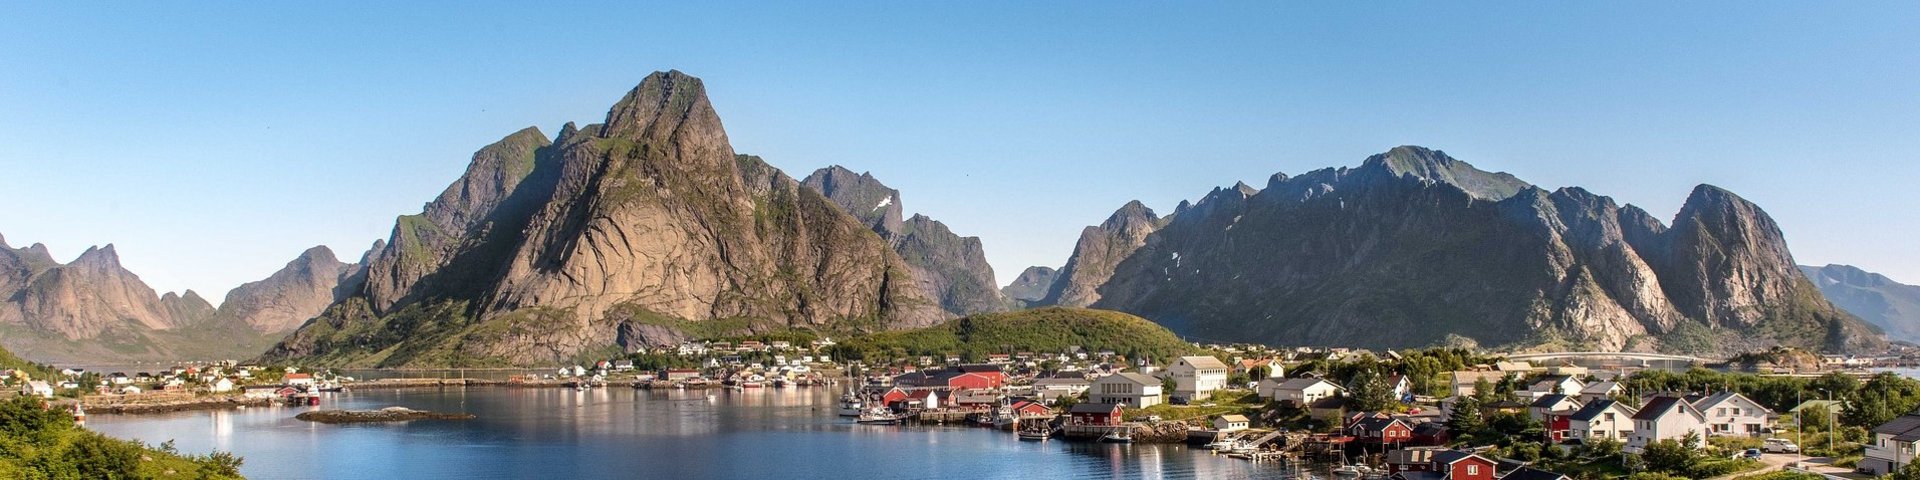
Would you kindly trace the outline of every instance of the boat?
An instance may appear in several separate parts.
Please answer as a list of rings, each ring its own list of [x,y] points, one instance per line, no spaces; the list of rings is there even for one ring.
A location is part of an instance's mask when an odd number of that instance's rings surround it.
[[[775,378],[772,382],[773,388],[786,388],[789,384],[788,380],[784,378]]]
[[[1342,465],[1331,470],[1332,474],[1339,477],[1359,477],[1363,473],[1360,467],[1353,465]]]
[[[1024,441],[1046,441],[1052,436],[1053,430],[1051,426],[1044,424],[1040,424],[1033,427],[1023,427],[1017,434],[1019,440]]]
[[[876,408],[863,412],[858,416],[857,423],[869,425],[892,425],[900,423],[901,417],[889,411],[882,409]]]
[[[845,417],[856,417],[861,416],[864,406],[864,402],[851,391],[841,397],[840,403],[838,409],[838,415]]]
[[[1101,443],[1132,443],[1131,433],[1125,429],[1111,431],[1100,438]]]

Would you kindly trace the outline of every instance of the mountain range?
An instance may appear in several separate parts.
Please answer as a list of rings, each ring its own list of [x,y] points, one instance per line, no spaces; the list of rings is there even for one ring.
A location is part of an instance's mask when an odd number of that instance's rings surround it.
[[[1488,346],[1725,353],[1781,344],[1841,351],[1868,351],[1886,347],[1878,331],[1829,303],[1797,269],[1776,224],[1757,205],[1709,184],[1696,187],[1670,227],[1640,209],[1577,188],[1541,189],[1506,173],[1485,172],[1436,150],[1406,145],[1366,159],[1359,167],[1322,169],[1297,176],[1274,174],[1262,189],[1243,184],[1217,189],[1163,217],[1137,202],[1127,203],[1101,224],[1087,228],[1041,304],[1113,309],[1146,317],[1197,339],[1400,349],[1444,343]]]
[[[123,267],[113,245],[90,248],[69,263],[58,263],[41,243],[14,249],[0,237],[0,345],[35,361],[92,364],[191,359],[231,359],[251,357],[334,301],[334,290],[357,267],[339,262],[326,247],[314,247],[268,278],[232,289],[218,309],[194,291],[158,294],[135,274]]]
[[[1852,353],[1883,350],[1883,330],[1904,341],[1920,338],[1916,289],[1848,267],[1797,267],[1776,223],[1756,205],[1719,187],[1698,185],[1670,223],[1580,188],[1543,189],[1508,173],[1484,171],[1437,150],[1405,145],[1345,166],[1217,188],[1162,215],[1138,201],[1128,202],[1099,224],[1086,227],[1061,268],[1031,267],[999,289],[981,242],[923,214],[908,215],[900,193],[868,174],[833,165],[796,180],[756,156],[736,153],[700,79],[675,71],[652,74],[614,103],[600,123],[564,126],[552,137],[530,126],[474,152],[463,173],[415,214],[397,216],[392,231],[352,264],[322,246],[307,250],[269,277],[232,289],[217,309],[194,292],[158,294],[122,266],[111,244],[60,264],[40,245],[14,249],[0,239],[0,346],[37,361],[90,362],[246,357],[377,367],[550,365],[705,337],[733,336],[796,329],[855,334],[922,328],[950,319],[1044,306],[1087,307],[1137,314],[1194,340],[1394,348],[1447,344],[1522,349],[1554,348],[1720,354],[1783,345]]]
[[[779,327],[866,331],[927,326],[972,309],[995,309],[994,296],[971,295],[976,272],[940,268],[944,258],[977,258],[978,241],[957,240],[945,227],[921,217],[900,221],[897,193],[859,178],[843,189],[833,171],[816,177],[811,189],[756,157],[735,153],[699,79],[675,71],[652,74],[610,108],[603,122],[580,127],[568,124],[552,140],[530,127],[476,152],[465,174],[417,215],[400,216],[391,236],[370,257],[366,282],[268,351],[264,359],[322,359],[349,365],[519,365],[542,364],[680,341],[689,331],[731,326],[737,335]],[[900,251],[924,254],[910,263]],[[820,192],[829,191],[848,204],[832,201]]]
[[[1920,286],[1901,284],[1883,275],[1866,271],[1854,266],[1842,265],[1828,265],[1823,267],[1801,266],[1802,271],[1819,287],[1825,297],[1841,308],[1884,330],[1890,339],[1920,344]]]

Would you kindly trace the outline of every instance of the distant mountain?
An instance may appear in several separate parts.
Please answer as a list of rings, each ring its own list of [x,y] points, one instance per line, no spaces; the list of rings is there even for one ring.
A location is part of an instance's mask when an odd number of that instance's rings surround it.
[[[1054,282],[1058,275],[1058,271],[1050,267],[1042,266],[1033,266],[1026,269],[1009,285],[1001,289],[1002,294],[1009,299],[1028,303],[1037,302],[1045,298],[1049,288]]]
[[[1401,146],[1366,160],[1360,167],[1323,169],[1294,177],[1276,173],[1260,190],[1243,184],[1216,190],[1160,219],[1135,201],[1085,233],[1043,304],[1086,305],[1138,314],[1194,337],[1234,341],[1395,348],[1466,342],[1497,346],[1716,353],[1758,349],[1778,344],[1842,351],[1874,351],[1887,345],[1874,329],[1829,304],[1797,270],[1775,222],[1751,202],[1707,184],[1695,189],[1670,228],[1639,209],[1574,187],[1545,191],[1504,173],[1485,172],[1438,151]]]
[[[1818,286],[1826,298],[1841,308],[1886,331],[1890,339],[1920,344],[1920,286],[1900,284],[1882,275],[1846,265],[1828,265],[1823,267],[1801,266],[1801,270]]]
[[[266,353],[267,360],[304,359],[343,365],[543,365],[676,340],[690,330],[759,326],[857,331],[926,326],[949,317],[918,283],[914,270],[871,225],[755,157],[735,154],[700,80],[675,71],[652,74],[611,108],[602,124],[566,127],[550,141],[536,129],[525,129],[477,152],[464,175],[417,215],[400,216],[388,241],[369,258],[365,282]]]
[[[1118,265],[1145,244],[1149,236],[1164,225],[1163,220],[1137,200],[1123,206],[1100,225],[1085,228],[1065,266],[1057,274],[1057,278],[1038,304],[1072,307],[1083,307],[1095,304],[1102,297],[1098,289],[1112,278]]]
[[[998,291],[991,266],[987,263],[980,239],[976,237],[962,237],[950,231],[947,226],[926,216],[917,214],[905,220],[901,219],[903,208],[899,192],[886,186],[867,173],[858,174],[838,165],[818,170],[801,181],[803,185],[818,192],[867,225],[892,245],[896,253],[911,267],[918,284],[928,297],[939,299],[942,309],[955,316],[1002,311],[1009,309],[1009,303]]]
[[[88,249],[72,262],[63,265],[52,258],[43,244],[14,249],[0,239],[0,345],[34,361],[64,363],[99,363],[241,358],[252,355],[268,344],[262,333],[230,326],[210,303],[193,290],[159,295],[132,272],[122,267],[114,245]]]
[[[316,245],[265,279],[244,284],[229,291],[219,309],[220,314],[240,322],[261,333],[288,333],[319,313],[344,295],[344,291],[358,288],[360,280],[352,280],[353,275],[360,272],[360,265],[340,262],[330,248]]]

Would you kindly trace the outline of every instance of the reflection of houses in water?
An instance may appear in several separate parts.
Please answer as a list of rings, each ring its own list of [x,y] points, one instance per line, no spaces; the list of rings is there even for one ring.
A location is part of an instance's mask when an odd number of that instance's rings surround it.
[[[215,450],[232,451],[233,420],[234,412],[223,410],[215,410],[210,412],[214,442]]]

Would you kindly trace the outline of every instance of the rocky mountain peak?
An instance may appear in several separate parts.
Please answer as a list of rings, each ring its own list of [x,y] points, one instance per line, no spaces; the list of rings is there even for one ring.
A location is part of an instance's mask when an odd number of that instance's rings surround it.
[[[228,292],[218,311],[223,317],[240,321],[257,332],[270,333],[290,331],[321,312],[339,296],[338,287],[349,277],[358,272],[360,266],[345,264],[338,260],[331,249],[323,245],[309,248],[265,279],[240,285]]]
[[[856,173],[842,166],[835,165],[817,170],[801,181],[802,185],[820,193],[889,241],[894,241],[901,234],[904,208],[898,191],[887,186],[868,173]]]
[[[1131,200],[1113,213],[1101,224],[1101,228],[1111,230],[1117,230],[1136,225],[1157,223],[1159,218],[1152,209],[1146,206],[1138,200]]]
[[[1362,165],[1361,170],[1384,172],[1395,177],[1420,179],[1429,182],[1454,186],[1477,198],[1497,201],[1510,197],[1529,185],[1512,175],[1502,172],[1487,172],[1449,156],[1445,152],[1417,146],[1400,146],[1370,157]]]
[[[120,260],[113,244],[108,244],[103,247],[99,246],[90,247],[79,256],[69,266],[97,269],[117,269],[121,267]]]
[[[663,139],[682,131],[683,125],[691,123],[710,133],[718,133],[718,118],[709,102],[702,80],[675,70],[664,72],[656,72],[648,76],[610,109],[599,135],[604,138]]]
[[[1054,268],[1043,266],[1032,266],[1023,271],[1013,282],[1001,290],[1003,295],[1010,299],[1022,302],[1036,302],[1044,298],[1048,292],[1048,288],[1054,283],[1058,273]]]

